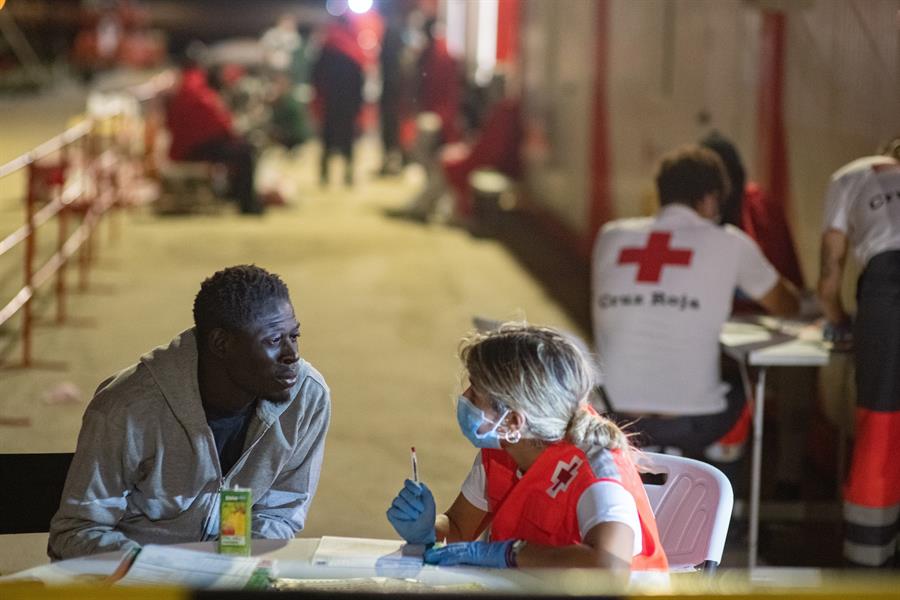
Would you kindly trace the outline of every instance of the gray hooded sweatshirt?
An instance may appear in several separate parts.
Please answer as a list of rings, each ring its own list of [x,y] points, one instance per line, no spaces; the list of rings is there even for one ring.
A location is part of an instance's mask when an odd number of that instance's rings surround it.
[[[55,560],[155,543],[162,544],[215,540],[219,535],[219,488],[237,486],[251,488],[253,501],[252,530],[254,538],[289,539],[302,529],[318,482],[330,414],[330,392],[322,377],[310,364],[300,360],[298,380],[292,389],[293,399],[280,405],[261,399],[250,423],[241,457],[223,478],[213,436],[202,406],[197,375],[198,355],[192,328],[178,335],[168,346],[158,348],[143,356],[138,363],[103,382],[86,410],[59,509],[51,522],[48,555]]]

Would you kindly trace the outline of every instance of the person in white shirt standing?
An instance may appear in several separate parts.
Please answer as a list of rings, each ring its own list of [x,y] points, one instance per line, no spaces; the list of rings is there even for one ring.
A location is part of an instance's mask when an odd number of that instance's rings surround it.
[[[844,492],[844,556],[850,563],[871,567],[894,566],[900,504],[900,383],[900,139],[899,135],[886,146],[882,155],[859,158],[833,173],[827,192],[821,248],[821,268],[818,290],[827,322],[826,335],[838,346],[855,347],[857,397],[856,438],[850,470]],[[847,250],[851,244],[862,273],[857,284],[857,313],[854,324],[842,306],[840,292]]]
[[[798,295],[793,286],[778,274],[752,239],[732,225],[717,225],[722,199],[728,195],[729,180],[720,158],[711,150],[693,145],[680,148],[662,158],[656,178],[661,209],[655,217],[617,220],[604,225],[594,247],[592,271],[592,310],[595,340],[605,375],[604,385],[612,411],[620,418],[632,422],[628,428],[641,434],[636,444],[678,447],[684,455],[704,459],[705,450],[731,431],[744,410],[746,399],[740,386],[730,386],[720,380],[719,332],[730,314],[734,293],[738,288],[772,314],[787,315],[798,312]]]

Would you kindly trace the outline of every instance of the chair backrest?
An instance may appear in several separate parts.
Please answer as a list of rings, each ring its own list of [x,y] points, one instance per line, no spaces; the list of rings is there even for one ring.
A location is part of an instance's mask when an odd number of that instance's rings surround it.
[[[732,512],[733,494],[731,484],[723,473],[711,465],[695,460],[677,456],[645,452],[642,456],[640,463],[645,488],[656,519],[661,542],[666,553],[672,571],[700,569],[713,572],[720,564]]]
[[[0,534],[39,533],[48,532],[51,519],[58,509],[65,481],[73,453],[45,453],[43,454],[0,454]]]

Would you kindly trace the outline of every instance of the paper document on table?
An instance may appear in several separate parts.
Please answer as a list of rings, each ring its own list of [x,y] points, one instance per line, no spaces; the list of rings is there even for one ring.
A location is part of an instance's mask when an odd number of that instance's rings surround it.
[[[740,346],[768,341],[772,339],[772,333],[765,328],[759,325],[748,323],[726,322],[720,334],[720,342],[727,346]]]
[[[159,545],[148,545],[143,547],[128,572],[117,584],[124,585],[142,585],[163,584],[184,586],[193,589],[243,589],[258,570],[267,568],[274,575],[274,561],[257,557],[247,557],[224,555]]]
[[[313,591],[334,593],[357,592],[396,593],[404,593],[438,591],[461,593],[475,593],[487,591],[484,586],[474,582],[444,585],[431,585],[412,579],[401,579],[375,576],[377,577],[329,579],[305,579],[279,578],[273,584],[273,589],[280,591]]]
[[[418,545],[408,544],[400,540],[383,540],[373,539],[323,536],[312,558],[313,564],[334,567],[420,567],[423,563],[424,545]]]

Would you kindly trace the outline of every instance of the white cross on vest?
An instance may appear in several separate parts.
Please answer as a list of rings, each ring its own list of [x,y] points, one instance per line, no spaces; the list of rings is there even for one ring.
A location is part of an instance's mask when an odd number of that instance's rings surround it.
[[[575,477],[583,461],[580,457],[574,456],[569,464],[561,459],[556,466],[553,474],[551,478],[551,485],[546,491],[551,498],[555,498],[559,492],[566,490]]]

